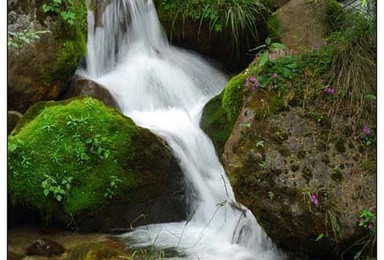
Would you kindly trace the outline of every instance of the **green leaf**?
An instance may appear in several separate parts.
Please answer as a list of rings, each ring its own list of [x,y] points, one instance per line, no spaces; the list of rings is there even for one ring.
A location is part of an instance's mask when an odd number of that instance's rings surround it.
[[[261,60],[260,61],[260,66],[264,66],[268,61],[269,59],[269,55],[268,51],[265,51],[263,55],[262,56]]]
[[[318,235],[315,241],[317,242],[324,238],[325,235],[322,233]]]
[[[49,12],[51,9],[51,7],[49,5],[45,4],[43,4],[42,8],[45,13]]]
[[[44,191],[43,192],[46,197],[47,197],[49,193],[49,189],[44,189]]]
[[[367,94],[369,95],[365,95],[365,99],[376,101],[377,99],[376,95],[372,94]]]
[[[62,200],[62,196],[61,195],[57,195],[56,198],[59,202]]]
[[[279,49],[284,50],[288,49],[287,46],[281,43],[272,43],[271,45],[272,49]]]

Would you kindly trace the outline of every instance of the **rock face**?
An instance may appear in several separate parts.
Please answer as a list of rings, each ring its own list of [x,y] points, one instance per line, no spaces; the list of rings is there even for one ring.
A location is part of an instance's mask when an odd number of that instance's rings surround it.
[[[17,45],[8,46],[8,109],[24,112],[33,104],[39,101],[56,99],[67,80],[70,79],[76,68],[78,61],[85,51],[85,39],[83,33],[73,27],[67,29],[61,19],[56,15],[49,16],[42,11],[42,2],[19,0],[17,1],[8,1],[8,39]],[[21,39],[26,39],[29,43],[26,42]]]
[[[35,255],[39,256],[50,257],[60,255],[64,253],[65,251],[64,247],[58,243],[54,241],[44,238],[43,238],[36,241],[30,246],[26,249],[26,254],[30,256]]]
[[[375,151],[365,149],[360,142],[344,134],[330,133],[328,124],[322,125],[311,117],[310,113],[299,107],[284,107],[277,102],[277,95],[270,91],[244,91],[243,105],[230,137],[226,143],[223,156],[225,167],[228,173],[238,200],[252,211],[266,232],[279,246],[310,255],[330,257],[339,253],[346,247],[367,234],[368,230],[358,226],[360,211],[376,204],[375,191]],[[315,241],[321,233],[325,236],[321,240]]]
[[[88,79],[84,79],[74,78],[69,85],[62,97],[62,99],[66,99],[74,97],[86,96],[94,98],[101,100],[105,104],[114,108],[119,109],[119,105],[109,91],[101,85],[93,81]]]
[[[8,139],[9,198],[13,204],[39,210],[43,220],[59,225],[71,223],[82,230],[97,231],[125,230],[132,226],[153,223],[179,221],[185,218],[184,182],[178,163],[164,142],[147,130],[137,127],[133,121],[95,99],[85,97],[56,102],[41,102],[30,108],[20,121]]]
[[[308,2],[304,0],[292,0],[283,5],[277,1],[275,4],[282,6],[280,7],[269,22],[273,24],[275,32],[279,37],[281,42],[290,48],[297,49],[301,47],[312,48],[322,44],[329,33],[330,29],[330,25],[329,18],[332,6],[330,6],[329,1],[324,0]],[[336,2],[334,6],[338,5]]]
[[[8,111],[7,114],[7,134],[9,135],[15,127],[20,118],[23,116],[22,114],[16,111]]]

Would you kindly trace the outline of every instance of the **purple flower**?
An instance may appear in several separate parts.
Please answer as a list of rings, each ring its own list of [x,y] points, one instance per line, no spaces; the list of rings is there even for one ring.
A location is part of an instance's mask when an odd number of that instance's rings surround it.
[[[311,197],[311,201],[314,205],[318,206],[319,204],[317,197],[317,195],[316,194],[312,194]]]
[[[253,76],[252,75],[249,79],[250,81],[255,82],[256,80],[257,79]]]
[[[333,94],[335,93],[335,88],[331,87],[327,87],[324,91],[328,94],[332,95]]]
[[[364,134],[366,135],[370,135],[371,133],[371,132],[370,128],[366,125],[364,125],[362,131],[363,129]]]
[[[370,230],[372,229],[372,224],[370,224],[366,227]]]
[[[275,73],[273,73],[273,77],[276,78],[278,77],[278,75],[275,71]]]
[[[348,93],[348,97],[352,97],[352,91],[349,91]]]
[[[376,207],[374,206],[372,206],[368,209],[372,212],[375,211]]]
[[[249,80],[247,79],[244,86],[249,87]]]
[[[259,87],[259,82],[256,80],[252,86],[252,90],[254,90]]]

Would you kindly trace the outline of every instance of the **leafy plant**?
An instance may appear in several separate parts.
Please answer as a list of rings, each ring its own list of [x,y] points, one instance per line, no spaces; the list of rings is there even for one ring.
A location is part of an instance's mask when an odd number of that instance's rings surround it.
[[[269,60],[270,59],[270,55],[276,52],[277,51],[287,50],[288,49],[287,46],[281,43],[277,43],[277,42],[272,43],[271,39],[269,38],[268,38],[265,40],[265,44],[251,50],[252,51],[258,50],[261,49],[266,49],[262,53],[257,56],[261,57],[259,64],[260,66],[264,66]]]
[[[46,175],[45,174],[46,178],[41,184],[42,189],[43,187],[43,194],[47,197],[48,197],[50,193],[57,201],[61,202],[65,196],[68,196],[68,193],[71,187],[71,185],[73,178],[68,176],[64,177],[59,181],[48,175]]]
[[[259,163],[259,167],[264,170],[270,167],[271,163],[272,163],[272,159],[270,158],[266,158],[265,160]]]
[[[14,48],[16,49],[20,47],[24,44],[29,44],[36,40],[40,39],[41,34],[49,33],[51,32],[47,30],[41,31],[33,31],[26,29],[23,30],[19,32],[8,32],[8,43],[7,41],[8,48]]]
[[[73,0],[50,0],[50,2],[42,5],[42,9],[45,13],[49,13],[49,12],[57,14],[59,14],[64,21],[69,25],[72,26],[77,18],[75,12],[74,8],[75,8]]]
[[[110,199],[112,199],[114,195],[114,192],[119,188],[119,184],[125,183],[123,181],[116,176],[112,176],[114,175],[110,176],[110,181],[109,186],[106,190],[104,197],[106,197]]]
[[[370,207],[372,208],[367,208],[363,209],[360,213],[360,217],[359,226],[368,229],[372,234],[376,234],[376,220],[377,218],[376,213],[374,207]]]
[[[109,143],[107,138],[100,136],[102,135],[97,134],[92,137],[87,139],[86,142],[86,144],[90,146],[90,152],[96,155],[101,159],[107,159],[110,157],[111,153],[109,149],[107,147],[108,143]]]

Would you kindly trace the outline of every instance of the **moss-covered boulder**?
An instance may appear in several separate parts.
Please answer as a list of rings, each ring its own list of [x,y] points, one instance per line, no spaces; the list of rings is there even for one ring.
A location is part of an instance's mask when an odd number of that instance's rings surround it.
[[[330,127],[325,118],[319,119],[315,112],[298,107],[285,106],[276,90],[250,90],[245,91],[243,105],[224,150],[223,160],[237,199],[254,213],[258,221],[270,237],[281,247],[299,253],[329,258],[337,255],[360,239],[368,242],[373,233],[369,229],[359,226],[361,212],[376,205],[375,149],[367,148],[349,132],[349,134],[330,131]]]
[[[184,184],[177,161],[163,141],[147,130],[136,126],[133,121],[112,108],[106,106],[100,101],[90,98],[80,98],[57,102],[41,102],[29,109],[8,138],[9,195],[13,204],[40,210],[42,219],[60,224],[72,223],[82,230],[106,231],[112,229],[125,229],[133,225],[177,221],[185,218],[184,203]]]
[[[86,49],[86,1],[74,0],[70,4],[60,6],[60,10],[56,12],[51,11],[43,12],[43,4],[53,5],[49,0],[37,1],[17,0],[19,1],[8,1],[8,89],[8,109],[18,111],[23,113],[32,105],[43,100],[55,100],[59,95],[62,89],[74,73],[80,60],[84,56]],[[68,22],[61,17],[60,12],[68,12],[74,15],[75,19]]]

